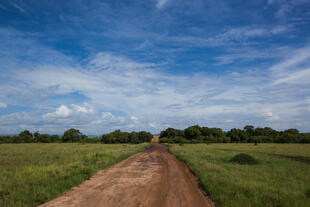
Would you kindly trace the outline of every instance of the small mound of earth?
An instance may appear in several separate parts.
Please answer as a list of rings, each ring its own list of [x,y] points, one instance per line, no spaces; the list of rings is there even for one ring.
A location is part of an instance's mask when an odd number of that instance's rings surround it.
[[[240,153],[240,154],[235,155],[229,162],[241,164],[246,164],[251,165],[258,164],[258,160],[252,156],[248,154],[244,153]]]

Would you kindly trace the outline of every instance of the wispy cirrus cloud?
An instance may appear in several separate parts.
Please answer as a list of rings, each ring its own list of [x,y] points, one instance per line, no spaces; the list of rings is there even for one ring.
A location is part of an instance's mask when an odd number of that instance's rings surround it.
[[[27,11],[22,7],[18,4],[13,2],[10,2],[11,6],[13,7],[22,13],[27,14]]]
[[[170,0],[157,0],[157,4],[156,5],[158,9],[160,9]]]
[[[102,52],[89,59],[86,68],[81,66],[73,67],[36,66],[34,69],[19,71],[18,75],[11,77],[16,82],[23,82],[31,91],[57,84],[58,88],[56,94],[69,94],[76,91],[88,98],[89,103],[83,105],[77,104],[61,105],[52,111],[48,108],[41,117],[37,115],[37,120],[43,120],[47,126],[56,126],[60,124],[67,126],[77,126],[91,133],[99,134],[104,130],[110,130],[120,127],[127,130],[146,130],[157,131],[167,126],[172,126],[181,128],[192,123],[209,124],[215,126],[220,122],[215,118],[219,116],[226,120],[234,120],[224,123],[226,127],[234,126],[241,123],[246,124],[249,119],[257,126],[267,122],[272,126],[280,127],[279,120],[285,118],[286,122],[282,123],[283,127],[292,124],[295,116],[304,110],[303,101],[295,99],[297,94],[294,88],[290,94],[287,90],[283,94],[279,93],[281,87],[273,85],[274,76],[266,70],[267,78],[255,73],[231,73],[224,74],[220,77],[205,73],[199,73],[188,76],[169,74],[163,71],[154,64],[136,62],[125,57]],[[14,117],[19,120],[26,116],[25,114],[20,116],[14,115],[10,119]],[[30,122],[29,127],[32,123],[34,129],[37,122]],[[234,117],[238,114],[238,122]],[[271,101],[269,96],[274,96]],[[51,131],[51,127],[45,130]]]
[[[20,130],[27,128],[44,132],[59,133],[70,127],[76,127],[89,134],[99,134],[118,128],[125,130],[147,130],[158,132],[168,126],[181,128],[194,124],[222,127],[226,129],[251,124],[258,126],[268,125],[279,129],[295,127],[305,131],[309,131],[309,85],[307,81],[309,74],[309,50],[308,39],[309,9],[306,1],[272,1],[264,8],[266,2],[258,1],[236,2],[232,4],[228,1],[194,1],[170,0],[128,1],[116,4],[111,1],[74,2],[69,0],[62,4],[50,2],[20,0],[0,3],[8,10],[1,10],[1,18],[5,19],[0,26],[0,101],[8,106],[0,110],[0,133],[16,133]],[[292,10],[285,10],[285,5],[289,5]]]

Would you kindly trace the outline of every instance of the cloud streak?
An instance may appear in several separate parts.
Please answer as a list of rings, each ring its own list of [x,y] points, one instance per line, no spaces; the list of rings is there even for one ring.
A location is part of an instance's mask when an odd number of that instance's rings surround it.
[[[157,4],[156,5],[158,9],[160,9],[170,0],[157,0]]]
[[[57,88],[56,95],[68,94],[77,92],[88,98],[90,102],[83,105],[78,104],[64,105],[59,106],[51,112],[47,112],[40,117],[36,115],[38,120],[43,120],[47,126],[54,126],[65,123],[65,126],[77,126],[84,129],[89,133],[100,133],[102,129],[109,131],[118,127],[127,130],[150,130],[156,132],[167,126],[172,126],[182,128],[192,123],[209,124],[214,126],[225,123],[226,127],[237,125],[241,123],[246,124],[248,120],[257,125],[267,122],[272,126],[279,126],[279,120],[283,118],[287,120],[285,126],[293,123],[295,115],[300,114],[304,109],[301,100],[296,102],[294,94],[279,94],[270,101],[269,97],[280,88],[276,85],[283,82],[292,83],[306,74],[296,74],[296,78],[286,79],[277,79],[277,84],[273,83],[274,76],[271,71],[268,78],[262,78],[260,74],[250,73],[228,73],[218,77],[205,73],[199,73],[188,76],[169,74],[161,70],[158,65],[147,63],[140,63],[121,56],[115,56],[110,53],[101,52],[91,58],[85,66],[71,67],[38,66],[30,70],[21,71],[13,77],[15,81],[24,83],[30,91],[46,88],[56,84]],[[26,124],[28,115],[15,115],[9,118],[20,120],[24,118]],[[231,120],[226,122],[215,119],[220,116],[224,120]],[[288,99],[281,101],[285,95]],[[239,121],[233,118],[239,116]],[[300,84],[307,84],[307,82],[300,82]],[[1,117],[3,121],[6,117]],[[178,122],[181,118],[182,123]]]

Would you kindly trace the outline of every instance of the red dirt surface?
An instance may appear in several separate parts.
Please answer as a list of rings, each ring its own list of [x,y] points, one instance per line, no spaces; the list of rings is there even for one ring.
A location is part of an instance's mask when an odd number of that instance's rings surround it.
[[[119,206],[124,207],[207,207],[214,206],[214,203],[202,192],[198,186],[197,180],[186,165],[181,162],[168,152],[167,147],[154,142],[146,151],[135,155],[111,167],[99,172],[89,179],[78,186],[73,188],[68,192],[61,196],[40,206],[43,207],[115,207]]]

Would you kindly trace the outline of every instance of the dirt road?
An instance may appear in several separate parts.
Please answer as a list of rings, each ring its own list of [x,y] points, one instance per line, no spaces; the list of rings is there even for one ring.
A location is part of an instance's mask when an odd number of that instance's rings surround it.
[[[100,171],[91,178],[78,186],[73,188],[62,196],[44,204],[40,207],[60,207],[64,206],[69,207],[118,207],[116,206],[126,207],[203,207],[215,206],[203,193],[199,188],[196,179],[187,167],[168,152],[166,147],[157,143],[153,143],[146,151],[135,155],[110,168]]]

